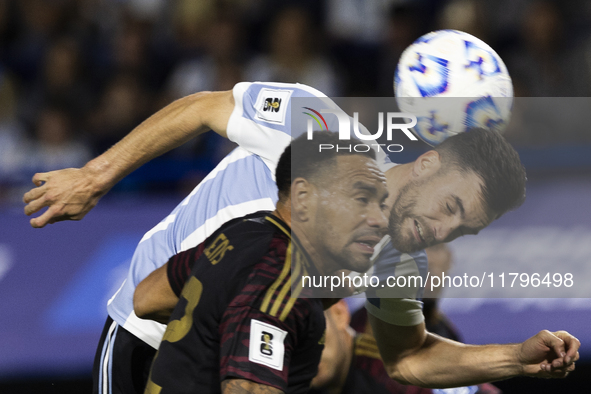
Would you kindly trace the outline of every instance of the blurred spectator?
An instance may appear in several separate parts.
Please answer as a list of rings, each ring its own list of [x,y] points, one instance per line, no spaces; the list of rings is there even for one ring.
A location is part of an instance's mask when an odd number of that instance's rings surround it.
[[[216,1],[212,0],[204,0],[200,1],[188,0],[179,0],[173,3],[173,23],[176,42],[180,49],[181,55],[181,59],[185,58],[189,58],[200,52],[204,44],[205,36],[207,31],[208,21],[214,17]]]
[[[26,158],[24,152],[26,144],[24,129],[22,125],[16,118],[16,91],[13,81],[0,64],[0,189],[2,189],[2,185],[14,181]]]
[[[591,96],[591,78],[590,74],[591,66],[586,51],[581,46],[581,40],[571,36],[567,27],[568,23],[565,19],[565,11],[557,1],[537,0],[529,3],[524,13],[520,33],[520,46],[514,49],[505,59],[514,81],[516,96],[543,97]]]
[[[73,119],[67,111],[59,107],[47,106],[41,112],[34,131],[36,139],[31,148],[29,155],[29,162],[35,171],[49,171],[63,168],[74,167],[79,167],[85,164],[91,158],[90,151],[85,144],[75,138],[73,130]]]
[[[380,63],[380,54],[388,22],[388,11],[392,5],[400,2],[392,0],[368,1],[346,0],[327,0],[327,30],[329,34],[331,52],[339,66],[343,68],[344,77],[340,84],[346,86],[343,90],[344,96],[375,96],[377,90],[384,95],[392,96],[392,91],[385,93],[379,72],[375,69]],[[386,84],[391,86],[392,82]]]
[[[14,9],[14,17],[17,22],[17,32],[13,40],[7,44],[7,52],[6,61],[14,73],[22,80],[28,82],[35,82],[42,63],[45,50],[59,24],[61,2],[56,1],[48,2],[41,0],[25,0],[17,2],[11,2]]]
[[[438,29],[448,29],[459,30],[471,34],[485,42],[490,43],[488,32],[490,19],[486,18],[485,2],[478,0],[452,0],[445,5],[441,11],[438,22]]]
[[[322,55],[318,46],[319,42],[318,31],[312,23],[310,15],[306,9],[298,7],[290,7],[284,9],[275,17],[267,36],[269,40],[270,52],[254,59],[248,66],[245,71],[246,80],[252,81],[297,82],[313,86],[329,96],[338,96],[341,92],[334,69],[328,59]]]
[[[393,84],[395,70],[399,59],[403,51],[419,37],[429,31],[425,29],[425,18],[429,15],[427,6],[421,1],[392,6],[388,14],[387,24],[384,30],[384,42],[381,50],[380,71],[380,77],[378,83],[377,90],[380,96],[390,97],[394,95]]]
[[[62,37],[53,42],[44,56],[39,82],[28,89],[22,100],[20,114],[26,121],[32,122],[43,106],[47,103],[56,103],[70,110],[80,121],[92,105],[92,94],[81,74],[82,66],[77,42],[72,37]]]
[[[110,81],[102,95],[97,108],[89,117],[89,131],[95,155],[102,153],[122,138],[149,115],[153,109],[148,106],[149,100],[147,93],[138,79],[133,75],[123,73],[116,76]]]
[[[242,65],[244,61],[244,44],[241,38],[241,27],[236,19],[229,17],[219,17],[210,24],[203,46],[204,52],[180,63],[173,71],[167,87],[168,92],[172,99],[177,99],[193,93],[202,91],[225,90],[232,89],[235,84],[243,80],[242,75]]]
[[[327,0],[327,27],[332,37],[338,40],[349,41],[354,41],[360,44],[373,45],[378,45],[382,40],[382,35],[387,23],[387,12],[391,5],[400,2],[393,0],[367,1],[347,0]]]

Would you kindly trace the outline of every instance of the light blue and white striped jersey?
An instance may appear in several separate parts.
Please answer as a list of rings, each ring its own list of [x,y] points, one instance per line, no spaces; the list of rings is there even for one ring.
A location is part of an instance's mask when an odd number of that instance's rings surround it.
[[[215,169],[164,219],[144,235],[134,253],[128,275],[122,286],[108,302],[108,314],[122,327],[157,349],[166,326],[155,322],[138,318],[133,311],[133,294],[137,285],[154,270],[165,264],[173,255],[198,245],[228,220],[262,210],[274,210],[277,199],[277,189],[274,177],[275,168],[281,155],[292,139],[303,133],[305,129],[292,133],[292,124],[307,124],[307,116],[301,111],[291,111],[292,99],[300,97],[321,101],[322,108],[339,110],[336,104],[319,91],[306,85],[277,83],[238,83],[233,90],[235,105],[229,120],[226,131],[229,139],[240,145],[221,161]],[[379,151],[378,162],[384,171],[393,166],[384,152]],[[338,130],[337,116],[326,116],[328,130]],[[301,115],[303,119],[296,121],[290,117]],[[395,265],[395,260],[390,255],[389,262]]]

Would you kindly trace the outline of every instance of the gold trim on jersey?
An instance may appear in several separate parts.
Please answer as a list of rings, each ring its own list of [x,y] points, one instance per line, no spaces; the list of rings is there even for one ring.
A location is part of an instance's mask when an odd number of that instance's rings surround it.
[[[306,267],[308,264],[307,259],[298,246],[292,239],[289,229],[271,217],[264,217],[290,238],[286,253],[284,265],[280,275],[267,291],[261,305],[261,311],[275,317],[277,316],[285,300],[287,300],[279,317],[281,321],[285,320],[291,311],[296,301],[302,290],[302,283],[298,281],[297,285],[292,290],[290,295],[290,291],[292,284],[292,278],[298,278],[302,275],[307,275],[307,271]],[[276,298],[272,301],[275,291],[281,286]],[[289,273],[293,267],[293,272]]]
[[[281,224],[269,216],[267,216],[264,218],[273,224],[277,227],[291,239],[291,232],[287,229]]]
[[[291,276],[297,277],[302,266],[296,263],[295,269],[290,276],[284,283],[280,291],[275,300],[273,307],[271,308],[270,315],[272,316],[276,316],[279,309],[283,301],[291,288]],[[297,261],[297,255],[296,258]]]
[[[282,322],[285,320],[293,307],[302,290],[302,282],[298,280],[296,286],[293,290],[291,295],[284,308],[282,313],[279,318]],[[295,273],[291,277],[299,278],[300,275],[306,275],[307,273],[302,263],[303,255],[297,251],[296,254],[296,262]],[[291,287],[291,279],[283,286],[287,286]],[[303,273],[300,272],[303,270]]]
[[[288,249],[287,247],[286,255],[282,271],[279,276],[269,288],[266,293],[261,306],[261,312],[266,313],[270,302],[273,295],[275,291],[287,276],[290,271],[291,265],[291,260],[292,242],[289,242]]]
[[[360,333],[355,338],[355,345],[354,354],[360,356],[364,356],[377,359],[381,359],[378,347],[375,338],[374,338],[368,334]]]

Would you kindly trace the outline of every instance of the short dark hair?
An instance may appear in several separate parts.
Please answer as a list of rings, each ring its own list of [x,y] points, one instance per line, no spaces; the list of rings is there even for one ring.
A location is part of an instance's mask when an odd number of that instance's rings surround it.
[[[518,208],[525,201],[526,181],[526,172],[515,149],[498,132],[479,128],[475,128],[465,132],[450,137],[434,148],[439,153],[442,163],[445,168],[450,164],[462,172],[472,171],[482,179],[483,183],[481,191],[483,201],[492,212],[497,215],[495,219],[508,211]]]
[[[376,156],[375,151],[367,145],[368,151],[356,151],[353,149],[335,149],[340,143],[348,148],[363,144],[363,142],[355,138],[345,141],[339,139],[339,134],[331,131],[318,131],[314,132],[312,141],[307,139],[307,132],[301,135],[293,141],[284,151],[279,160],[276,170],[276,181],[279,192],[279,199],[283,200],[289,196],[291,184],[293,180],[299,177],[310,180],[316,177],[322,172],[329,170],[331,166],[336,163],[336,157],[348,155],[362,155],[375,160]],[[320,151],[320,144],[332,145],[334,149],[327,149]],[[292,150],[293,150],[297,156],[292,159]]]

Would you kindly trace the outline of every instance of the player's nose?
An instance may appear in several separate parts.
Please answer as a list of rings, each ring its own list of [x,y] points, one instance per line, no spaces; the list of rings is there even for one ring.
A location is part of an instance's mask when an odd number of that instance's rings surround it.
[[[459,220],[455,216],[451,216],[435,223],[433,227],[433,232],[434,238],[437,243],[441,243],[446,241],[459,226],[460,224]]]
[[[367,221],[370,226],[380,228],[378,229],[386,231],[388,224],[388,217],[386,216],[387,210],[383,210],[378,204],[377,206],[372,208],[369,215],[367,217]]]

